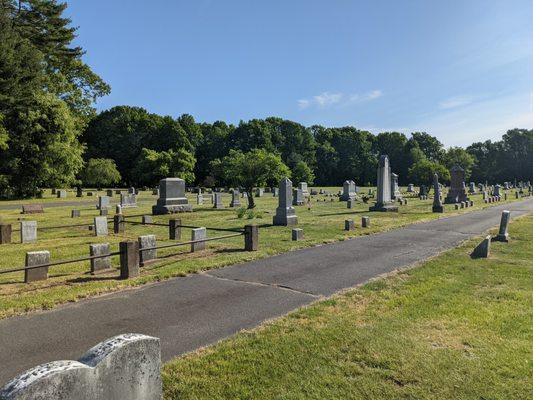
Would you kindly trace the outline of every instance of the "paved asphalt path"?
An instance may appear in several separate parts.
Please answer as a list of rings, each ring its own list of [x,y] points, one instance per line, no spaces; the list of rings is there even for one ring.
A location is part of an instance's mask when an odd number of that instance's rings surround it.
[[[251,328],[270,318],[276,317],[335,292],[364,282],[371,278],[424,260],[498,225],[502,209],[509,209],[513,218],[533,211],[533,198],[511,204],[493,206],[484,210],[413,225],[383,233],[287,253],[269,258],[179,278],[61,306],[53,310],[0,320],[0,384],[29,368],[41,363],[62,359],[77,359],[88,349],[99,342],[114,335],[129,332],[143,333],[161,338],[162,356],[165,361],[175,356],[215,342],[246,328]]]

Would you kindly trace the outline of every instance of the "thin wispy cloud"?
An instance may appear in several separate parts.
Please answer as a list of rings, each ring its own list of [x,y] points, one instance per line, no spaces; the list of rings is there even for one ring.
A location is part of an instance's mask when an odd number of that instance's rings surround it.
[[[455,97],[452,97],[444,100],[439,103],[439,109],[444,110],[456,108],[464,106],[472,103],[473,99],[471,97],[467,96],[459,96]]]
[[[345,94],[341,92],[331,92],[327,91],[315,96],[298,100],[298,107],[302,110],[312,107],[321,108],[327,108],[333,106],[339,106],[370,101],[380,98],[384,93],[380,90],[373,90],[369,92],[361,94],[356,93],[350,94]]]

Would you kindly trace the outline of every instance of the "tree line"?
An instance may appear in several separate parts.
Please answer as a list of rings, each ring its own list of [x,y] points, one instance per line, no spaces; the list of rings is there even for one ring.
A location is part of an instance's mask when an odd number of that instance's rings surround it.
[[[187,113],[177,118],[150,113],[141,107],[120,106],[98,113],[93,109],[96,99],[109,93],[111,88],[82,61],[83,49],[72,44],[77,31],[63,15],[66,5],[53,0],[0,0],[0,197],[36,197],[43,188],[81,185],[101,187],[113,185],[154,186],[162,177],[175,176],[185,179],[188,183],[211,187],[231,185],[250,186],[250,175],[256,183],[274,185],[281,174],[290,175],[294,182],[305,181],[310,184],[340,186],[344,180],[350,179],[361,185],[375,184],[377,163],[380,154],[387,154],[394,172],[399,174],[399,183],[429,184],[435,171],[445,183],[449,178],[449,169],[457,164],[466,170],[467,180],[497,182],[533,179],[533,130],[511,129],[500,140],[474,143],[466,148],[454,147],[446,149],[438,139],[425,132],[413,132],[408,136],[399,132],[372,133],[349,126],[344,127],[304,126],[296,122],[275,117],[242,121],[237,126],[223,122],[199,123]]]

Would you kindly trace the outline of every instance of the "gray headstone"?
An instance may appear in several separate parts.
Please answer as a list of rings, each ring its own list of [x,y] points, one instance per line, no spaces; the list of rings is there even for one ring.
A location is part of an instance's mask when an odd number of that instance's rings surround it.
[[[108,228],[107,217],[104,216],[94,217],[94,228],[95,236],[107,236],[108,234]]]
[[[102,216],[107,216],[108,214],[108,208],[101,208],[99,211],[99,215]]]
[[[239,194],[239,190],[238,189],[234,189],[231,193],[232,197],[231,204],[230,202],[230,207],[239,207],[241,206]]]
[[[153,223],[153,220],[151,215],[143,215],[141,218],[141,223],[144,224],[149,224]]]
[[[472,259],[473,258],[485,258],[489,257],[490,253],[490,249],[491,237],[492,236],[488,235],[482,241],[473,251],[471,254]]]
[[[197,205],[202,205],[203,203],[203,195],[201,194],[197,194],[196,199],[197,197]]]
[[[460,167],[456,165],[450,169],[451,181],[450,189],[445,199],[445,204],[451,204],[463,202],[469,200],[466,193],[465,185],[464,181],[465,177],[465,171]]]
[[[110,200],[109,196],[100,196],[99,195],[97,208],[99,209],[108,208],[110,205]]]
[[[74,209],[72,210],[71,211],[71,218],[75,218],[80,217],[81,213],[80,215],[80,210]]]
[[[51,399],[56,400],[158,400],[162,398],[161,364],[159,339],[145,335],[129,333],[116,336],[101,343],[92,348],[77,361],[55,361],[32,368],[17,377],[5,385],[0,391],[0,398],[7,400]]]
[[[278,206],[276,209],[276,214],[273,218],[273,225],[283,226],[287,226],[296,225],[298,222],[294,207],[292,205],[292,182],[286,177],[280,181],[279,191]]]
[[[157,249],[143,250],[144,249],[152,248],[156,246],[156,235],[145,235],[138,238],[140,252],[139,253],[140,257],[139,259],[141,267],[150,262],[154,261],[157,257]]]
[[[303,229],[299,228],[293,228],[291,232],[292,240],[294,241],[298,241],[303,240],[304,236],[303,231]]]
[[[262,197],[264,192],[264,189],[262,188],[258,188],[257,187],[255,196],[258,197]]]
[[[107,190],[106,191],[106,195],[109,197],[113,197],[113,190],[109,189]]]
[[[347,231],[350,231],[355,230],[355,225],[354,220],[345,220],[345,225],[344,229]]]
[[[127,194],[121,193],[120,198],[120,204],[122,208],[126,208],[137,207],[136,196],[135,194]]]
[[[43,265],[45,266],[35,268],[27,269],[25,271],[25,283],[28,283],[41,280],[46,280],[48,277],[48,266],[46,266],[50,261],[50,251],[33,251],[26,253],[26,257],[25,266],[28,267]]]
[[[303,205],[305,201],[303,192],[302,190],[298,188],[299,189],[293,189],[293,202],[292,204],[296,206]]]
[[[510,211],[506,210],[502,211],[502,212],[499,230],[498,234],[494,239],[495,241],[508,242],[509,239],[508,228],[510,220]]]
[[[33,243],[37,241],[37,221],[21,221],[20,224],[21,243]]]
[[[441,189],[438,180],[438,175],[436,172],[434,175],[433,188],[434,186],[434,196],[432,210],[435,213],[442,213],[444,212],[444,208],[441,199]]]
[[[370,217],[366,216],[363,216],[361,222],[361,224],[363,228],[367,228],[370,227]]]
[[[159,192],[160,194],[156,204],[152,208],[152,214],[156,215],[181,212],[188,212],[192,211],[192,205],[189,204],[186,196],[185,195],[185,180],[178,178],[166,178],[159,181]]]
[[[122,206],[119,204],[117,204],[115,209],[115,213],[118,214],[122,214]]]
[[[398,211],[398,206],[394,205],[391,198],[391,183],[390,181],[391,175],[388,156],[386,155],[382,155],[379,162],[377,176],[377,193],[376,202],[374,206],[369,209],[371,211]]]
[[[342,201],[355,200],[357,195],[356,194],[355,182],[351,180],[348,180],[343,183],[343,188],[342,193],[340,197],[340,201]]]
[[[493,196],[494,194],[494,196],[498,196],[498,197],[502,194],[500,193],[501,187],[501,185],[498,184],[494,186]]]
[[[191,231],[191,241],[199,240],[208,238],[207,237],[207,231],[205,227],[202,227],[198,228],[193,228]],[[199,251],[201,250],[205,250],[206,248],[206,242],[200,242],[196,243],[191,243],[191,252]]]
[[[299,182],[298,185],[298,189],[302,190],[303,196],[309,196],[309,194],[307,182]]]
[[[109,270],[111,267],[111,261],[110,257],[104,257],[100,258],[91,259],[90,262],[91,274],[96,274],[103,271]],[[109,243],[100,243],[98,244],[92,244],[88,247],[90,247],[90,256],[102,256],[110,254],[110,247]]]
[[[401,195],[398,184],[398,175],[394,173],[391,173],[390,177],[391,191],[391,200],[395,200],[401,198]]]
[[[408,184],[407,191],[407,192],[411,193],[414,192],[414,185],[412,184]]]
[[[213,208],[218,209],[223,209],[224,207],[224,206],[222,202],[222,193],[218,192],[217,191],[214,195],[214,204]]]
[[[57,198],[66,198],[67,196],[67,191],[63,189],[60,189],[56,191]]]

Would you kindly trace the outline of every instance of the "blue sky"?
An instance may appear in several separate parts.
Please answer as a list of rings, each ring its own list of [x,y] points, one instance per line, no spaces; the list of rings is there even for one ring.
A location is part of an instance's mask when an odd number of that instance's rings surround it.
[[[424,1],[274,0],[262,1],[240,0],[151,0],[69,0],[68,14],[79,28],[77,41],[87,52],[84,60],[112,86],[112,94],[99,100],[97,106],[100,110],[123,104],[141,106],[152,112],[175,116],[188,112],[198,121],[222,120],[236,124],[241,120],[278,116],[309,125],[341,126],[351,125],[377,133],[385,130],[426,131],[438,137],[446,146],[467,145],[473,142],[499,138],[510,127],[533,128],[533,0],[483,1]]]

